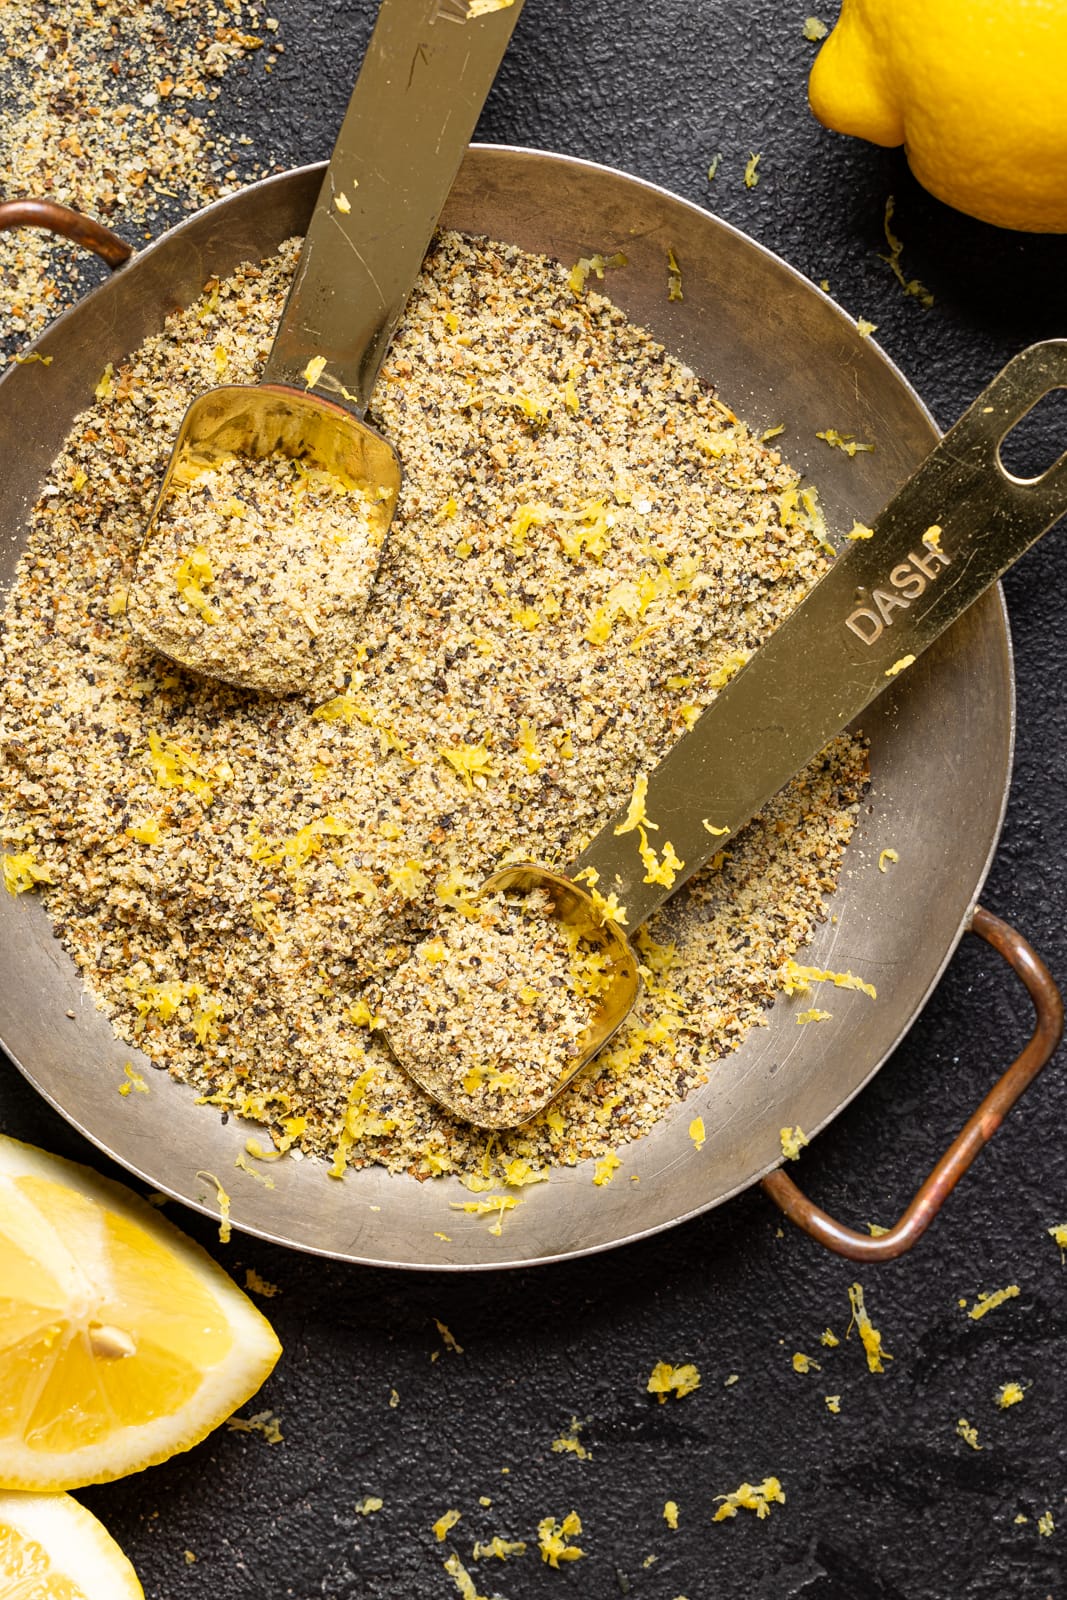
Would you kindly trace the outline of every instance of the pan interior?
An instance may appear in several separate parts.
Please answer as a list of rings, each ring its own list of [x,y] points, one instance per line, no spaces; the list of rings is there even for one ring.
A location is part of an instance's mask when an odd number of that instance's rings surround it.
[[[589,1164],[563,1170],[526,1192],[497,1235],[486,1217],[455,1213],[450,1203],[469,1196],[454,1179],[422,1184],[372,1167],[333,1182],[315,1160],[277,1162],[270,1191],[233,1167],[251,1129],[194,1103],[193,1092],[154,1072],[149,1095],[116,1100],[113,1088],[131,1055],[83,992],[79,975],[30,896],[0,900],[0,1037],[29,1080],[88,1138],[157,1187],[211,1213],[218,1204],[204,1171],[223,1174],[236,1226],[299,1248],[368,1263],[433,1269],[527,1264],[602,1249],[668,1225],[730,1197],[781,1160],[780,1128],[819,1129],[863,1086],[907,1029],[953,951],[978,892],[999,832],[1010,771],[1013,704],[1010,651],[1002,600],[992,592],[967,614],[864,719],[873,776],[832,911],[804,959],[816,965],[861,973],[879,996],[835,992],[833,1031],[795,1025],[800,1000],[780,1001],[739,1050],[718,1064],[708,1084],[624,1153],[625,1173],[641,1179],[595,1188]],[[757,431],[786,421],[788,458],[817,481],[832,534],[872,518],[936,440],[933,424],[905,380],[839,309],[791,268],[736,231],[668,193],[610,170],[539,152],[475,147],[468,153],[442,223],[570,261],[623,250],[630,265],[610,283],[615,303],[715,386],[725,401]],[[102,371],[159,328],[169,309],[192,302],[208,277],[269,253],[307,224],[323,169],[318,166],[269,179],[200,213],[163,238],[51,328],[38,346],[56,361],[13,366],[0,384],[0,425],[23,446],[10,455],[1,491],[0,580],[11,582],[25,519],[75,414],[87,404]],[[852,460],[815,438],[830,426],[878,444]],[[667,299],[668,249],[685,272],[685,300]],[[708,1135],[699,1152],[687,1132],[698,1114]],[[885,847],[898,851],[893,872],[878,871]],[[29,438],[19,419],[36,419]]]

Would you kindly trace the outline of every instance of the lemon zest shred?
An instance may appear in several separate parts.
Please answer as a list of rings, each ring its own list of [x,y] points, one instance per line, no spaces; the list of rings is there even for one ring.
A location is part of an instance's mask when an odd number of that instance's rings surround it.
[[[925,309],[931,309],[935,302],[933,294],[916,278],[906,279],[901,264],[903,241],[892,232],[891,223],[895,210],[895,197],[891,195],[887,199],[884,212],[884,231],[890,253],[879,257],[888,264],[901,286],[905,294],[916,298]]]
[[[538,749],[536,734],[534,729],[527,719],[523,718],[519,724],[519,734],[518,743],[523,765],[528,773],[534,774],[540,770],[543,765],[543,758]]]
[[[997,1406],[1001,1409],[1006,1409],[1021,1402],[1025,1398],[1026,1390],[1030,1385],[1025,1386],[1016,1381],[1008,1381],[1003,1384],[998,1391],[995,1398]]]
[[[767,1477],[758,1485],[743,1483],[732,1493],[714,1497],[721,1503],[712,1518],[713,1522],[719,1522],[736,1516],[739,1508],[754,1510],[759,1520],[769,1517],[772,1503],[785,1503],[786,1497],[779,1479],[775,1477]]]
[[[618,1156],[610,1150],[604,1157],[596,1162],[594,1171],[593,1182],[595,1186],[605,1186],[612,1181],[615,1171],[620,1168],[622,1164]]]
[[[613,829],[614,835],[619,836],[643,826],[654,831],[658,831],[658,825],[649,819],[645,807],[648,785],[648,775],[640,772],[635,778],[633,789],[624,820]]]
[[[197,546],[174,568],[174,581],[180,598],[199,614],[205,625],[214,625],[219,619],[204,591],[214,583],[214,574],[207,550],[202,546]]]
[[[319,354],[309,360],[301,375],[304,379],[306,391],[312,389],[320,380],[327,364],[327,358]]]
[[[124,1066],[125,1081],[119,1087],[118,1091],[121,1096],[126,1097],[132,1092],[146,1094],[150,1093],[148,1083],[141,1074],[135,1070],[131,1063],[127,1062]]]
[[[279,1286],[265,1279],[253,1268],[245,1268],[245,1286],[247,1290],[267,1298],[273,1298],[282,1292]]]
[[[761,153],[751,153],[745,168],[744,179],[745,187],[750,190],[754,189],[758,184],[760,176],[758,169],[761,158]]]
[[[664,841],[661,859],[649,844],[644,827],[640,825],[638,829],[639,843],[639,853],[646,870],[643,882],[650,884],[659,884],[668,888],[672,887],[680,871],[684,869],[685,863],[676,855],[671,841]]]
[[[862,1286],[857,1282],[851,1285],[848,1291],[852,1312],[852,1318],[846,1331],[846,1340],[850,1335],[852,1326],[855,1325],[865,1352],[869,1371],[873,1374],[884,1373],[883,1360],[893,1360],[892,1356],[882,1348],[881,1333],[874,1327],[866,1310]]]
[[[783,1155],[787,1160],[799,1160],[800,1150],[809,1144],[809,1139],[799,1126],[793,1127],[784,1127],[780,1129],[780,1143]]]
[[[543,1562],[557,1570],[561,1561],[574,1561],[586,1554],[580,1547],[570,1544],[569,1540],[582,1532],[582,1525],[579,1515],[572,1510],[560,1522],[551,1516],[540,1519],[537,1529],[539,1547]]]
[[[956,1432],[973,1450],[978,1451],[984,1448],[978,1441],[977,1427],[969,1423],[966,1418],[959,1418],[956,1427]]]
[[[613,269],[628,266],[628,259],[624,253],[620,251],[609,257],[596,253],[587,258],[580,258],[568,275],[568,283],[572,293],[579,297],[583,294],[590,274],[594,274],[598,280],[602,280],[607,269]]]
[[[453,1579],[462,1600],[486,1600],[486,1597],[480,1596],[474,1580],[471,1575],[463,1565],[457,1553],[453,1551],[446,1559],[444,1563],[444,1570]]]
[[[260,1433],[270,1445],[281,1443],[284,1439],[280,1425],[280,1421],[276,1414],[268,1409],[246,1418],[234,1416],[228,1419],[226,1425],[231,1431],[250,1433]]]
[[[543,1170],[534,1169],[524,1158],[516,1157],[502,1163],[502,1170],[505,1184],[510,1187],[523,1187],[548,1181],[548,1173]]]
[[[157,845],[163,842],[162,832],[159,820],[155,818],[150,818],[143,822],[130,825],[124,830],[127,836],[132,838],[136,841],[148,845]]]
[[[663,1509],[663,1517],[669,1529],[673,1531],[678,1529],[679,1523],[679,1515],[677,1503],[672,1500],[665,1501]]]
[[[752,652],[747,650],[730,652],[722,663],[708,678],[708,686],[713,689],[722,688],[749,660]]]
[[[590,891],[594,914],[602,923],[610,920],[621,926],[627,925],[629,919],[625,908],[618,900],[617,895],[613,890],[606,898],[595,887],[591,886]]]
[[[476,1541],[473,1547],[472,1556],[475,1561],[489,1557],[505,1560],[512,1556],[520,1556],[526,1553],[527,1545],[525,1540],[509,1541],[497,1535],[487,1542]],[[481,1497],[480,1504],[491,1504],[487,1497]]]
[[[5,887],[10,894],[18,895],[31,890],[41,883],[54,883],[51,870],[48,866],[37,862],[32,848],[13,854],[5,852],[3,856],[3,872]]]
[[[481,780],[481,787],[493,773],[491,758],[485,736],[476,744],[464,743],[456,747],[438,747],[438,754],[449,764],[462,780],[468,792],[473,792],[476,780]]]
[[[868,540],[874,537],[874,530],[866,525],[854,520],[853,527],[845,537],[848,541],[853,542]]]
[[[275,1187],[274,1178],[269,1174],[260,1172],[254,1167],[249,1165],[245,1152],[241,1151],[237,1154],[234,1163],[235,1168],[243,1171],[272,1191]]]
[[[912,652],[900,658],[895,662],[885,671],[884,676],[889,677],[894,677],[912,665],[917,658]]]
[[[389,868],[387,875],[391,887],[397,890],[403,899],[409,901],[417,899],[427,885],[427,879],[421,863],[413,859],[409,859],[400,866]]]
[[[806,992],[812,983],[831,982],[834,986],[848,990],[858,990],[873,999],[877,999],[877,992],[874,986],[865,982],[850,972],[836,973],[826,969],[799,965],[792,958],[788,958],[781,970],[783,978],[783,992],[787,995]]]
[[[978,1320],[1007,1301],[1019,1296],[1021,1290],[1017,1284],[1012,1284],[1002,1289],[987,1293],[979,1293],[974,1305],[968,1310],[968,1317],[972,1320]]]
[[[457,1355],[463,1354],[463,1348],[458,1342],[448,1327],[439,1319],[435,1317],[434,1322],[445,1346],[449,1351]]]
[[[219,1209],[219,1242],[225,1244],[230,1242],[232,1231],[230,1217],[231,1202],[230,1197],[217,1177],[212,1173],[205,1171],[197,1171],[196,1177],[210,1181],[215,1187]]]
[[[684,299],[681,270],[673,249],[669,247],[667,252],[668,272],[668,301],[680,301]]]
[[[491,1235],[498,1237],[502,1235],[504,1214],[513,1209],[519,1202],[518,1196],[510,1195],[495,1195],[482,1200],[450,1203],[450,1209],[476,1215],[496,1214],[496,1221],[488,1230]]]
[[[802,1352],[796,1352],[792,1358],[792,1369],[799,1374],[804,1375],[812,1371],[821,1371],[821,1365],[812,1358]]]
[[[829,428],[823,431],[817,431],[816,437],[825,441],[829,446],[840,449],[851,458],[862,452],[873,452],[876,446],[871,443],[864,443],[856,441],[855,436],[850,434],[843,434],[835,428]]]
[[[455,1526],[461,1519],[461,1512],[454,1508],[446,1511],[432,1526],[432,1530],[438,1542],[443,1542],[451,1528]]]
[[[646,1392],[656,1395],[660,1404],[665,1403],[669,1394],[673,1393],[676,1399],[680,1399],[695,1391],[701,1384],[701,1376],[696,1366],[690,1362],[676,1366],[662,1361],[655,1364],[646,1386]]]
[[[551,1448],[552,1452],[560,1454],[569,1453],[582,1460],[591,1459],[590,1453],[578,1438],[583,1425],[577,1418],[572,1417],[570,1427],[558,1437],[552,1441]]]
[[[276,840],[264,838],[255,822],[250,826],[248,837],[251,859],[270,867],[283,865],[290,874],[304,866],[322,851],[327,839],[343,837],[349,832],[348,825],[329,814],[316,818],[293,833]]]
[[[174,979],[155,984],[151,983],[139,984],[132,978],[127,978],[126,985],[134,994],[134,1005],[143,1019],[147,1019],[153,1010],[163,1023],[169,1023],[184,1003],[202,999],[204,995],[203,986],[196,982]]]
[[[193,755],[184,743],[161,738],[154,730],[149,730],[147,761],[154,785],[161,788],[180,788],[192,794],[206,807],[214,801],[213,783],[228,783],[234,775],[226,762],[209,769],[203,760]]]
[[[703,1118],[698,1116],[690,1122],[688,1130],[689,1136],[698,1152],[702,1149],[706,1140],[706,1130]]]

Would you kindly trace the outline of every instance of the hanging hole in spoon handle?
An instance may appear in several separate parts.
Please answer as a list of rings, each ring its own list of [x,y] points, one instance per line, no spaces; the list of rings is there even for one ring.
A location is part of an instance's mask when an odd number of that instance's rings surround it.
[[[1044,532],[1055,517],[1067,511],[1067,433],[1063,438],[1058,455],[1037,475],[1023,477],[1010,470],[1004,457],[1010,458],[1017,439],[1021,445],[1031,419],[1044,412],[1048,397],[1067,389],[1067,340],[1050,340],[1030,346],[1015,356],[992,382],[952,431],[955,438],[965,426],[972,431],[977,444],[992,446],[998,481],[1017,507],[1026,507],[1035,525],[1040,524],[1035,538]]]
[[[1067,386],[1050,389],[1001,439],[998,454],[1001,467],[1012,480],[1025,484],[1037,481],[1060,460],[1067,448]]]
[[[1057,1050],[1064,1030],[1064,1002],[1047,968],[1027,941],[1014,928],[978,906],[973,913],[970,931],[985,939],[1003,956],[1024,983],[1034,1005],[1035,1027],[1029,1042],[991,1090],[931,1172],[897,1223],[880,1236],[870,1237],[844,1225],[814,1204],[780,1167],[763,1179],[761,1187],[792,1223],[830,1251],[854,1261],[875,1262],[893,1259],[909,1251],[929,1226],[960,1179],[999,1128],[1004,1118]]]

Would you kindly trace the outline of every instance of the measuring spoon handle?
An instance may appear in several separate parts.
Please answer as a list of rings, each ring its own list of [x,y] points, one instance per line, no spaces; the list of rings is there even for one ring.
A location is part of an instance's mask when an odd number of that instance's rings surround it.
[[[434,230],[521,10],[523,0],[382,0],[374,30],[327,169],[262,381],[305,389],[307,364],[320,355],[328,364],[311,389],[362,416],[394,329],[406,305]]]
[[[902,487],[873,524],[872,536],[851,543],[798,608],[784,621],[649,775],[645,809],[658,828],[648,839],[661,851],[668,840],[683,864],[671,884],[648,884],[637,831],[615,835],[625,809],[609,820],[569,871],[572,877],[591,866],[599,875],[597,887],[605,895],[614,890],[633,930],[734,835],[779,789],[803,768],[1067,511],[1067,452],[1038,479],[1022,481],[1005,472],[998,450],[1006,434],[1049,390],[1067,386],[1067,339],[1033,345],[1011,360]]]

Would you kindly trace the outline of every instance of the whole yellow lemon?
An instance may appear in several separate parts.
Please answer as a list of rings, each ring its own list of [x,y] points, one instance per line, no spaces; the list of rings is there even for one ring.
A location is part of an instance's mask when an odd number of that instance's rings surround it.
[[[818,54],[810,76],[809,97],[814,113],[827,127],[886,146],[904,145],[913,174],[933,195],[971,216],[1010,229],[1067,233],[1067,0],[843,0],[840,20]]]

